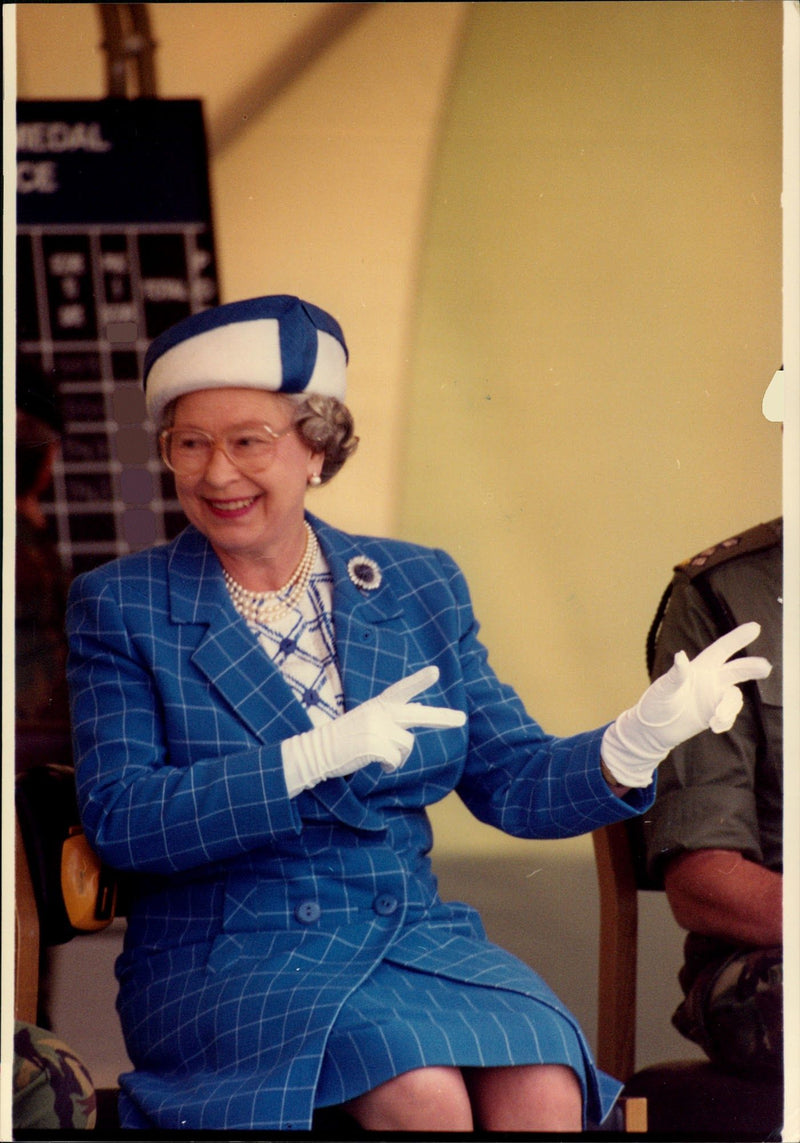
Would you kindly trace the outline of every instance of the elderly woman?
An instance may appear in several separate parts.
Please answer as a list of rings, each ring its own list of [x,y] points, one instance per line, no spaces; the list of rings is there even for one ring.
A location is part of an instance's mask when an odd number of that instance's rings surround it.
[[[347,351],[340,326],[325,312],[296,298],[278,295],[229,304],[190,317],[155,340],[145,361],[146,397],[189,526],[172,543],[108,563],[73,582],[68,620],[75,755],[82,815],[90,841],[109,864],[133,875],[125,948],[118,962],[119,1012],[134,1071],[121,1077],[123,1126],[168,1129],[309,1129],[315,1108],[342,1105],[364,1129],[568,1131],[605,1118],[620,1086],[596,1069],[577,1022],[530,967],[489,942],[473,909],[440,900],[428,855],[433,842],[426,808],[455,789],[477,818],[519,837],[572,836],[641,812],[652,800],[654,767],[674,744],[708,726],[730,727],[742,698],[735,682],[769,672],[764,659],[725,660],[755,637],[757,625],[746,625],[688,662],[685,656],[613,725],[565,739],[547,735],[488,666],[464,578],[446,553],[396,541],[344,534],[305,512],[306,489],[330,479],[357,444],[344,400]]]

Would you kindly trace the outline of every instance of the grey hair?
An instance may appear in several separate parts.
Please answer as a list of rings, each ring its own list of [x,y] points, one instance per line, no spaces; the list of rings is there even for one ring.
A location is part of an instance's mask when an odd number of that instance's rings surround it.
[[[294,424],[299,437],[313,452],[325,454],[320,476],[323,484],[329,481],[342,467],[347,459],[356,451],[359,439],[354,433],[354,420],[347,406],[334,397],[317,394],[284,394],[294,407]]]

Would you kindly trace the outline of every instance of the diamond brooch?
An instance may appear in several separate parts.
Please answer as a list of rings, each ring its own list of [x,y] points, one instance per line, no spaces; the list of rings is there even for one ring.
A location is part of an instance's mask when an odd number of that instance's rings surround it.
[[[358,556],[351,559],[347,565],[348,575],[356,587],[366,591],[376,590],[382,582],[382,574],[377,563],[369,557],[363,556]]]

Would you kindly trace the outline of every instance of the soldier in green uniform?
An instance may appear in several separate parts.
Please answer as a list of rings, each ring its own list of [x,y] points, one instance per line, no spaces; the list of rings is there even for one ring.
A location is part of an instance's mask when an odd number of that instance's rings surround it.
[[[659,769],[657,801],[642,821],[650,877],[664,886],[676,921],[689,932],[679,979],[685,996],[672,1021],[683,1035],[701,1045],[711,1060],[728,1069],[766,1078],[781,1078],[783,1059],[782,987],[783,973],[782,926],[782,522],[779,518],[721,542],[677,567],[648,642],[651,677],[656,678],[669,668],[676,651],[684,647],[691,656],[746,618],[760,622],[762,632],[751,648],[775,666],[770,676],[744,686],[745,706],[730,732],[719,735],[706,732],[674,749]]]

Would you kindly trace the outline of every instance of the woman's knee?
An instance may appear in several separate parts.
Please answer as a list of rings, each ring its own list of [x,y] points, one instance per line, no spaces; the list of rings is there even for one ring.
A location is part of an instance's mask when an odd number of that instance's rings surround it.
[[[471,1070],[467,1078],[478,1127],[493,1131],[581,1131],[583,1112],[581,1086],[574,1071],[567,1066],[548,1064]]]
[[[449,1067],[426,1067],[404,1073],[345,1104],[344,1108],[365,1130],[406,1131],[424,1130],[435,1131],[472,1131],[473,1125],[470,1100],[461,1070]]]

